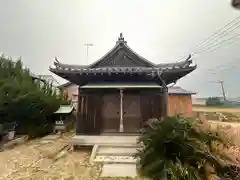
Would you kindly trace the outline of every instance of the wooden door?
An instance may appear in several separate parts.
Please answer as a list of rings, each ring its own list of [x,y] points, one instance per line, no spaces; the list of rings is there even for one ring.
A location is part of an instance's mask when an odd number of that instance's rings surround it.
[[[103,100],[102,114],[103,120],[103,132],[119,132],[120,114],[120,102],[119,95],[117,94],[112,94],[110,95],[104,95]]]
[[[140,128],[141,118],[140,101],[140,96],[136,95],[130,95],[124,94],[123,103],[123,116],[124,132],[138,132],[138,131]]]

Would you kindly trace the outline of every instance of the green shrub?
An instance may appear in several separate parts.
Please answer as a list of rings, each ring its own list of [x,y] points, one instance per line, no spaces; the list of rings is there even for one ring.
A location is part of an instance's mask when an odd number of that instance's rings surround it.
[[[0,59],[0,123],[13,122],[17,122],[17,132],[27,134],[32,138],[43,135],[51,131],[53,123],[52,114],[58,109],[61,104],[69,103],[66,99],[66,97],[61,94],[57,95],[53,88],[51,84],[44,83],[40,81],[33,78],[30,74],[29,70],[22,67],[21,59],[15,62],[3,56]]]
[[[207,130],[201,127],[202,126],[192,119],[188,119],[179,117],[168,117],[163,120],[157,120],[149,122],[143,130],[139,142],[143,143],[143,148],[139,150],[136,156],[140,159],[139,164],[139,169],[141,174],[154,180],[194,180],[207,179],[209,171],[214,171],[220,177],[226,177],[229,170],[226,165],[229,158],[215,152],[212,147],[212,143],[217,141],[223,143],[225,143],[216,135],[218,134],[211,133]]]

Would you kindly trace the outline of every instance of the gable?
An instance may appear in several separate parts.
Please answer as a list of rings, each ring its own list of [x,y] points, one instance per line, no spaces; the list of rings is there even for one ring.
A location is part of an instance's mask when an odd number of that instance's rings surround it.
[[[96,64],[95,67],[130,67],[149,67],[149,65],[141,60],[141,59],[135,56],[131,53],[126,50],[127,49],[121,48],[120,48],[109,56],[105,58],[101,61]]]
[[[120,37],[116,44],[117,45],[104,56],[99,60],[95,62],[89,66],[90,68],[109,67],[152,67],[155,65],[140,56],[128,47],[126,43],[127,43],[121,35],[120,36]]]

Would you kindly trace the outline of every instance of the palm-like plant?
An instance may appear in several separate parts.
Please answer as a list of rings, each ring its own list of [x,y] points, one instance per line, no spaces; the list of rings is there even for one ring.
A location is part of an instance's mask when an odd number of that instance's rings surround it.
[[[217,135],[201,128],[200,124],[193,120],[179,117],[168,117],[163,120],[157,120],[149,122],[143,130],[139,142],[143,143],[143,148],[139,150],[136,156],[140,159],[139,164],[140,173],[143,175],[155,180],[196,180],[207,179],[208,174],[213,172],[220,177],[228,177],[229,168],[226,165],[228,158],[217,153],[216,153],[212,147],[213,142],[222,141]]]

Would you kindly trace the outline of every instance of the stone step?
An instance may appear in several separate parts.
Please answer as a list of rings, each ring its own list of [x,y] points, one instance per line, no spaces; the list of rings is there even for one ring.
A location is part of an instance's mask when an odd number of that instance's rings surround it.
[[[107,164],[121,164],[119,163],[123,164],[121,163],[128,164],[136,164],[137,160],[138,159],[136,159],[132,156],[107,156],[97,155],[94,160],[94,162],[99,162]]]
[[[74,145],[96,145],[94,144],[101,145],[108,145],[129,146],[137,146],[138,136],[110,136],[105,135],[97,136],[91,136],[77,135],[72,138],[71,143]]]
[[[115,156],[113,155],[124,156],[130,156],[134,155],[137,151],[137,147],[124,147],[108,146],[100,146],[98,149],[97,153],[95,154],[100,155],[110,155]]]
[[[100,143],[94,143],[99,145],[102,146],[107,146],[122,147],[136,147],[141,146],[136,144],[137,143],[128,143],[124,142],[126,143],[122,142],[104,142]]]
[[[113,144],[103,144],[98,146],[104,147],[108,147],[121,148],[126,148],[124,147],[129,148],[139,148],[143,146],[142,144],[134,144],[126,143],[120,144],[117,143]]]
[[[136,164],[128,164],[124,163],[122,164],[104,164],[102,170],[100,177],[106,177],[106,179],[109,179],[109,177],[120,177],[122,178],[120,179],[125,179],[121,177],[129,177],[127,179],[130,177],[132,178],[136,178],[137,176]]]

